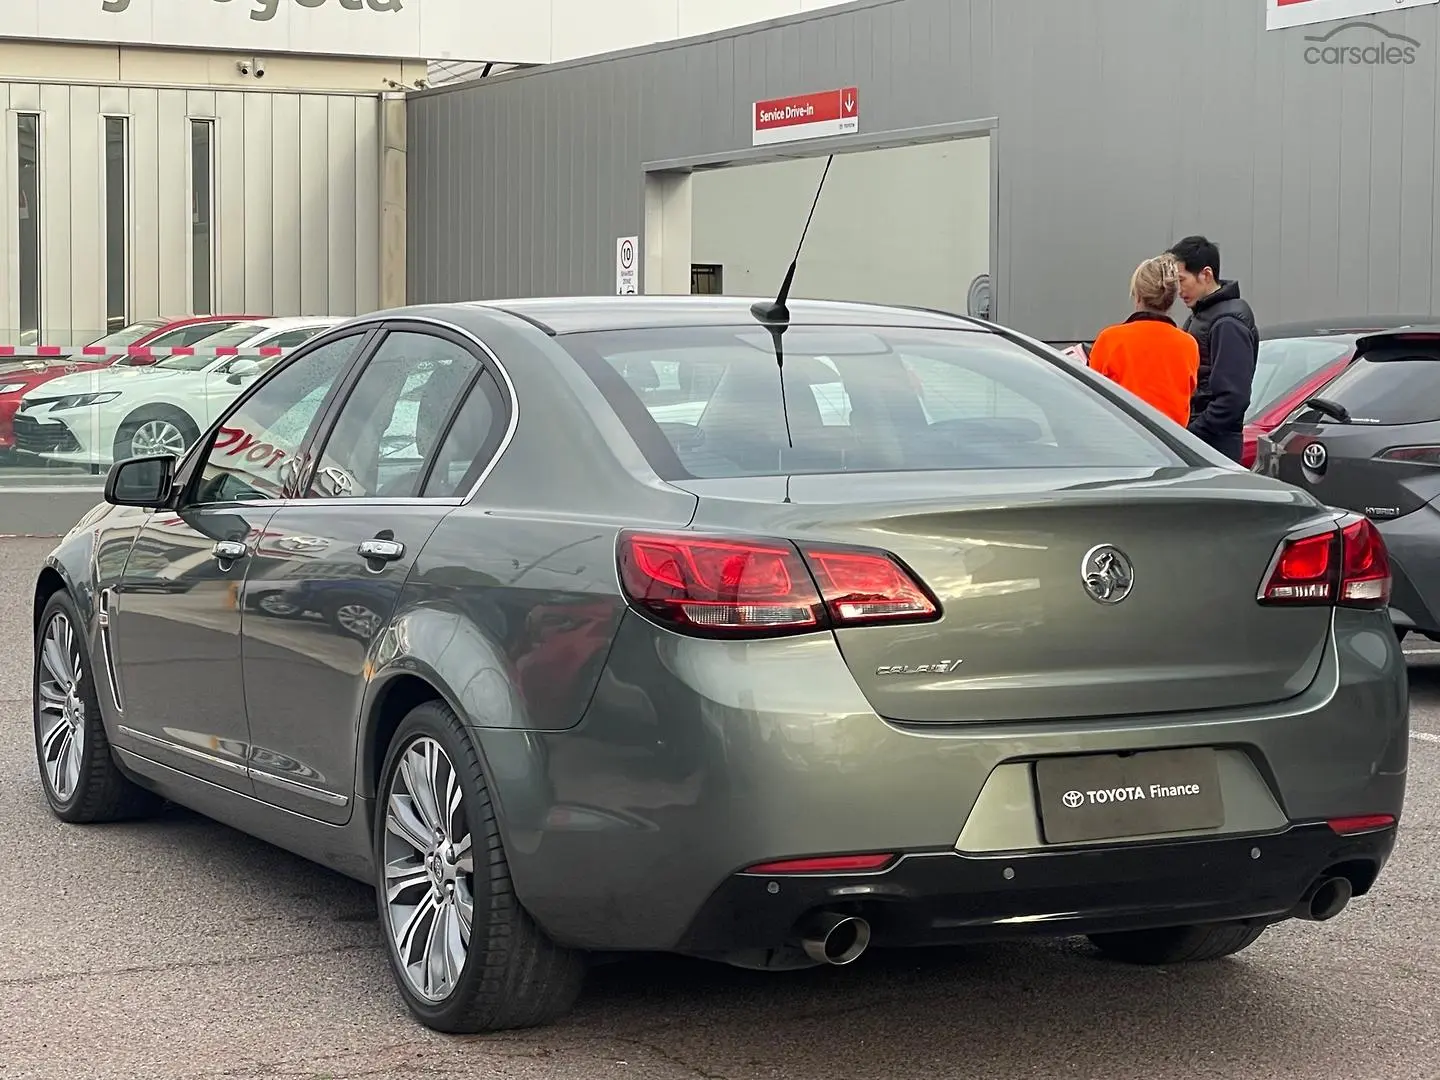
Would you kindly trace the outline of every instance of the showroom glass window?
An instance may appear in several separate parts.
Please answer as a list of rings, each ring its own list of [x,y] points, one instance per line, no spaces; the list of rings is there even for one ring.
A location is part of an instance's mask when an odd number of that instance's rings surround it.
[[[215,253],[214,216],[214,185],[215,125],[214,120],[191,120],[192,300],[194,314],[210,314],[214,312],[213,289]]]
[[[276,499],[299,465],[298,456],[329,392],[354,355],[365,335],[357,333],[322,344],[296,359],[261,386],[220,423],[206,451],[199,482],[191,502],[201,504],[246,500]]]
[[[21,344],[40,344],[41,306],[41,137],[41,118],[39,114],[21,113],[16,116],[17,131],[18,207],[19,332]]]
[[[129,324],[129,275],[129,122],[127,117],[106,116],[104,120],[105,163],[104,168],[104,209],[106,288],[106,330],[109,334],[122,329]]]

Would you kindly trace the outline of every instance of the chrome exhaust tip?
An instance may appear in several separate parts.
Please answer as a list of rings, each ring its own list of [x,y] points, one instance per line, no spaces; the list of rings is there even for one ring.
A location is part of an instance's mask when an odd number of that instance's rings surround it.
[[[801,936],[801,946],[806,955],[817,963],[840,966],[851,963],[860,957],[869,946],[871,935],[870,925],[865,919],[826,911],[808,919]]]

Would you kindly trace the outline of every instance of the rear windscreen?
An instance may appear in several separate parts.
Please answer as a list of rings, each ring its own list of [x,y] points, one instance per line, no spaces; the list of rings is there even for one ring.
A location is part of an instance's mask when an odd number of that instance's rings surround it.
[[[1251,402],[1244,419],[1250,422],[1273,408],[1302,384],[1324,368],[1340,360],[1353,349],[1354,336],[1331,336],[1268,339],[1260,343],[1254,379],[1252,383]]]
[[[1440,421],[1440,355],[1433,356],[1388,350],[1371,356],[1361,356],[1322,390],[1319,396],[1342,406],[1350,414],[1350,422],[1386,425],[1402,425]],[[1322,417],[1319,422],[1330,422],[1331,418]]]
[[[660,476],[667,479],[730,477],[828,472],[1021,468],[1166,467],[1185,463],[1154,430],[1060,365],[986,332],[864,327],[792,327],[783,336],[783,368],[778,365],[772,338],[761,326],[689,327],[570,334],[558,339],[596,383]]]

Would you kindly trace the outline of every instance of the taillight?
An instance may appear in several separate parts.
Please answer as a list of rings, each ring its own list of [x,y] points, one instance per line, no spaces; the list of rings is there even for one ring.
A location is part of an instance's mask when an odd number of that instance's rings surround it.
[[[905,568],[885,552],[827,545],[797,546],[782,539],[622,532],[618,547],[619,578],[628,600],[666,626],[683,632],[746,637],[802,632],[832,627],[929,620],[939,616],[939,605]]]
[[[1368,519],[1362,518],[1341,530],[1343,558],[1339,602],[1342,606],[1367,607],[1385,607],[1391,597],[1392,580],[1386,548],[1379,532]]]
[[[1258,597],[1263,603],[1292,606],[1309,605],[1380,608],[1389,603],[1392,581],[1385,545],[1379,532],[1368,519],[1361,518],[1345,526],[1305,537],[1285,540]]]
[[[934,617],[938,612],[938,605],[910,574],[887,553],[801,544],[802,551],[814,574],[829,615],[836,624],[853,625],[865,623],[923,620]]]
[[[1440,446],[1426,445],[1406,446],[1389,448],[1377,455],[1378,459],[1388,461],[1410,464],[1417,464],[1431,466],[1440,466]]]

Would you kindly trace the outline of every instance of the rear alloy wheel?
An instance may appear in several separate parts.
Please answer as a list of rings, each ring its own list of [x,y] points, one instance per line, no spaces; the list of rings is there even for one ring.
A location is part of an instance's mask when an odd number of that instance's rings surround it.
[[[393,740],[382,773],[376,817],[377,900],[392,970],[409,1008],[421,1022],[438,1031],[467,1034],[546,1025],[570,1010],[580,990],[585,965],[580,955],[551,943],[520,905],[513,890],[494,811],[475,750],[454,712],[434,701],[415,708],[402,723]]]
[[[158,808],[162,800],[126,778],[114,762],[100,710],[91,662],[81,629],[83,625],[68,594],[62,591],[51,597],[42,614],[36,639],[33,687],[34,730],[38,764],[45,795],[54,815],[70,823],[99,823],[144,816]]]
[[[1268,927],[1264,924],[1234,922],[1090,935],[1089,940],[1103,954],[1112,959],[1137,965],[1167,965],[1211,961],[1239,952],[1255,942]]]
[[[138,409],[124,419],[117,432],[114,452],[115,460],[136,457],[167,455],[179,458],[198,437],[199,431],[192,419],[181,410],[166,406],[152,406]]]

